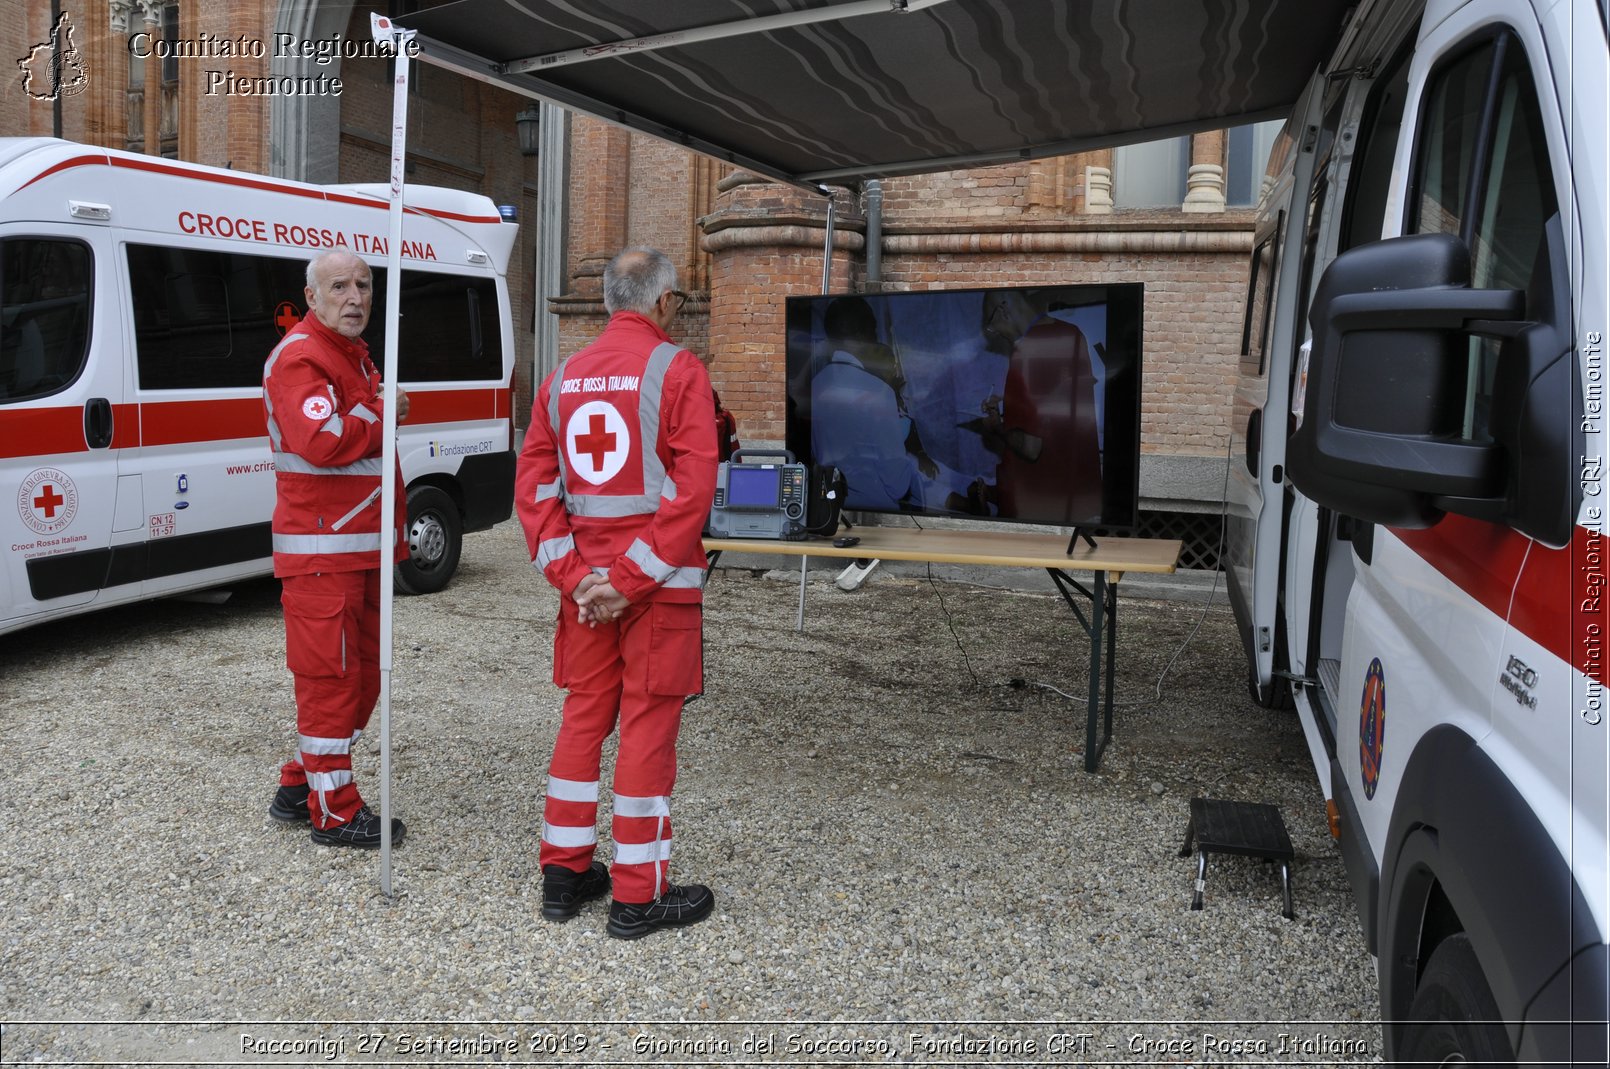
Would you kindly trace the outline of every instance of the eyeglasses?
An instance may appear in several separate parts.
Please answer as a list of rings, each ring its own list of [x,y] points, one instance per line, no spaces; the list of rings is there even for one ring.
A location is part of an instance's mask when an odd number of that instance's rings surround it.
[[[670,293],[677,301],[676,310],[679,311],[687,304],[690,298],[686,292],[678,290],[671,290]]]

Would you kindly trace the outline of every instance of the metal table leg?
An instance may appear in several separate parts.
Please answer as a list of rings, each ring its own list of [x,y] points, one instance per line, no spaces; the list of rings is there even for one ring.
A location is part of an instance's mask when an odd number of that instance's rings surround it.
[[[1096,771],[1101,755],[1111,738],[1113,705],[1112,682],[1115,665],[1116,630],[1116,584],[1109,582],[1106,571],[1095,571],[1090,590],[1059,569],[1047,569],[1059,591],[1090,639],[1088,698],[1084,766],[1087,771]],[[1083,595],[1090,605],[1090,616],[1086,616],[1073,591]],[[1103,643],[1107,657],[1103,662]]]

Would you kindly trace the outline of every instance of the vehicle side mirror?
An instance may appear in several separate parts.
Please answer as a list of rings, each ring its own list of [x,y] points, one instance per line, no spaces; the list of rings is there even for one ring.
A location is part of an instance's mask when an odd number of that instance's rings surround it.
[[[1522,291],[1470,289],[1471,257],[1463,242],[1451,235],[1432,234],[1394,238],[1358,247],[1337,257],[1322,276],[1309,315],[1313,337],[1300,420],[1288,450],[1288,471],[1295,486],[1310,498],[1338,512],[1372,522],[1411,528],[1431,526],[1454,498],[1470,506],[1491,501],[1496,519],[1505,491],[1505,456],[1501,443],[1464,439],[1466,400],[1471,391],[1470,335],[1494,333],[1524,314],[1525,295]]]

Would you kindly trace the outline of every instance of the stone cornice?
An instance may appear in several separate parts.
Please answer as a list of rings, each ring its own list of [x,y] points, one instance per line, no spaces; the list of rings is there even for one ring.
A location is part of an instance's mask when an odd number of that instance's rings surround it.
[[[548,298],[548,308],[552,313],[569,316],[577,315],[607,317],[607,313],[601,296],[592,296],[581,294],[570,293]],[[709,301],[706,296],[693,295],[682,309],[683,314],[707,314],[709,310]]]
[[[1255,211],[1244,209],[1211,214],[1187,214],[1177,210],[1128,211],[1105,215],[1059,215],[1053,218],[1026,216],[975,220],[950,218],[925,221],[902,220],[898,214],[884,216],[884,234],[1028,233],[1083,232],[1154,232],[1201,231],[1250,232],[1255,223]]]
[[[772,247],[797,247],[820,249],[823,244],[824,227],[820,225],[766,225],[755,222],[725,227],[704,235],[700,241],[700,248],[711,253],[737,248]],[[832,247],[836,250],[858,252],[866,245],[864,235],[854,230],[842,228],[835,224]]]
[[[790,209],[730,207],[720,209],[697,220],[698,226],[708,235],[732,228],[780,226],[821,230],[825,228],[825,211]],[[861,232],[866,228],[863,216],[835,213],[834,230]]]
[[[1105,230],[989,232],[885,233],[883,248],[885,255],[990,254],[1127,253],[1170,254],[1184,253],[1247,254],[1252,250],[1251,230],[1203,230],[1179,228],[1168,230],[1120,231]]]

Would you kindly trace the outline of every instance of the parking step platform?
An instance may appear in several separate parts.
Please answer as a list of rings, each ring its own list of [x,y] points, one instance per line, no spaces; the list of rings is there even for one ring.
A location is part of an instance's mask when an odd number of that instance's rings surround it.
[[[1194,797],[1190,803],[1190,821],[1179,857],[1190,856],[1194,842],[1198,853],[1197,874],[1191,906],[1192,910],[1203,910],[1207,859],[1210,852],[1257,857],[1279,864],[1283,899],[1283,917],[1293,919],[1290,879],[1290,863],[1294,857],[1294,851],[1281,814],[1275,806],[1269,804],[1231,801]]]

